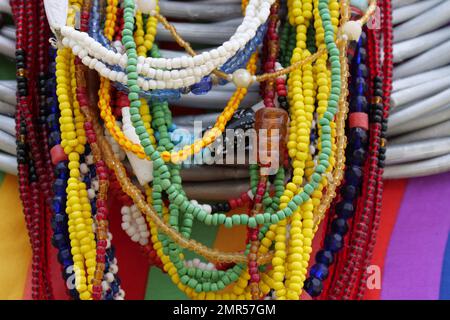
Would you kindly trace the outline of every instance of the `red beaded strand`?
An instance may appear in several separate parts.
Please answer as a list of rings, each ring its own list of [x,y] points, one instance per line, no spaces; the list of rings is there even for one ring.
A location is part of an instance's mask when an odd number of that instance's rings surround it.
[[[364,181],[362,199],[358,204],[358,209],[351,239],[351,246],[344,267],[338,270],[340,274],[328,298],[335,299],[362,299],[366,288],[367,272],[372,256],[380,220],[383,182],[382,178],[384,162],[385,140],[384,133],[389,110],[389,101],[392,88],[392,36],[391,7],[389,2],[383,2],[383,35],[385,43],[385,58],[383,66],[383,82],[381,91],[379,44],[379,35],[376,29],[368,29],[370,74],[370,81],[376,85],[371,90],[374,120],[370,125],[370,143],[369,158],[365,168],[366,175]],[[382,110],[378,110],[381,103]]]
[[[46,122],[47,99],[46,84],[49,59],[48,60],[50,30],[47,21],[43,1],[39,1],[39,27],[38,50],[38,60],[39,72],[38,76],[39,86],[39,95],[35,96],[40,98],[37,104],[39,108],[38,114],[39,124],[38,136],[43,146],[42,152],[44,168],[53,168],[48,143],[48,132]],[[50,279],[51,279],[50,270],[48,259],[50,254],[50,246],[52,230],[50,226],[52,214],[51,207],[51,200],[53,197],[52,186],[55,178],[53,172],[48,173],[47,169],[39,176],[41,189],[44,196],[43,229],[44,241],[44,254],[46,269],[46,273],[43,280],[46,282],[47,298],[53,299],[52,289]]]
[[[357,299],[363,299],[367,286],[367,279],[368,275],[367,270],[371,262],[374,248],[375,248],[377,233],[380,225],[382,201],[383,187],[384,160],[384,156],[386,145],[386,141],[385,132],[387,128],[387,121],[390,109],[390,100],[392,89],[393,61],[393,40],[392,11],[391,0],[384,0],[381,7],[382,13],[382,22],[383,48],[384,54],[382,72],[383,70],[383,118],[381,138],[381,148],[379,158],[380,164],[378,169],[377,178],[376,200],[374,208],[374,217],[369,242],[366,251],[366,256],[364,262],[363,272],[356,296]]]
[[[247,239],[250,244],[250,252],[248,256],[248,270],[250,277],[250,288],[253,301],[259,299],[260,293],[259,284],[260,280],[260,276],[258,268],[257,259],[258,252],[260,244],[258,237],[259,232],[259,228],[258,226],[254,228],[247,228]],[[263,197],[266,191],[267,180],[267,176],[261,175],[260,180],[257,185],[256,189],[256,193],[254,196],[253,202],[249,211],[252,217],[259,213],[262,209],[262,203]]]
[[[275,72],[276,64],[279,52],[279,37],[277,31],[278,24],[279,20],[278,14],[279,8],[279,2],[275,1],[271,8],[269,17],[268,21],[268,28],[267,33],[265,39],[265,45],[264,46],[266,49],[263,56],[263,68],[264,72]],[[265,107],[275,107],[275,95],[276,89],[275,80],[271,79],[260,85],[260,90],[262,94]]]
[[[109,178],[107,166],[101,158],[101,152],[97,142],[96,136],[93,125],[88,117],[89,111],[89,105],[95,101],[90,101],[91,96],[89,95],[87,81],[89,70],[84,66],[79,58],[75,58],[75,65],[77,85],[76,88],[76,96],[81,110],[85,115],[85,120],[84,127],[87,140],[94,158],[96,175],[99,180],[99,189],[96,198],[96,213],[95,217],[96,225],[96,263],[94,277],[92,281],[92,298],[95,300],[101,300],[102,296],[102,281],[104,277],[108,234],[108,210],[106,202],[109,184]],[[83,3],[81,12],[80,27],[80,31],[87,32],[89,27],[90,7],[91,2],[88,0]]]
[[[40,74],[36,75],[37,69],[46,71],[47,65],[44,52],[45,44],[41,48],[37,43],[45,40],[47,27],[43,16],[44,12],[41,1],[27,1],[19,0],[11,3],[12,8],[17,28],[16,39],[16,49],[18,88],[18,95],[16,119],[16,123],[18,142],[18,152],[21,158],[18,162],[19,189],[32,248],[32,299],[49,299],[53,298],[47,261],[46,262],[49,223],[50,215],[48,199],[51,195],[51,175],[48,175],[49,157],[40,147],[40,141],[45,140],[45,132],[39,132],[35,120],[39,117],[41,99],[38,89]],[[35,32],[34,27],[37,23],[41,27],[39,32]],[[37,46],[39,54],[33,54]]]

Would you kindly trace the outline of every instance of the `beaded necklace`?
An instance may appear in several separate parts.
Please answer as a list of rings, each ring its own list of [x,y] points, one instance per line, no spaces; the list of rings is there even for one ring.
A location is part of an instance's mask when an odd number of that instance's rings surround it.
[[[379,47],[377,34],[375,30],[372,39],[374,49],[373,74],[374,87],[373,94],[374,96],[372,105],[373,111],[373,136],[374,142],[371,147],[372,160],[370,164],[368,194],[364,207],[365,208],[369,207],[368,203],[372,202],[371,217],[367,218],[368,213],[366,209],[363,210],[361,217],[361,225],[366,226],[365,233],[361,232],[356,235],[361,237],[365,236],[361,244],[365,249],[365,257],[360,259],[359,263],[363,263],[363,267],[355,270],[360,272],[352,272],[350,277],[351,281],[345,291],[343,298],[348,299],[354,296],[360,300],[363,295],[367,270],[371,259],[374,245],[376,240],[376,234],[379,223],[381,207],[382,181],[380,173],[382,174],[384,165],[385,139],[384,131],[386,130],[389,111],[392,76],[392,20],[390,1],[383,3],[382,9],[383,21],[383,38],[386,42],[384,49],[387,59],[383,60],[382,73],[382,78],[377,75],[381,74],[380,68]],[[376,190],[372,198],[372,187]],[[359,284],[351,285],[359,279]],[[348,273],[348,271],[344,269],[344,272]]]
[[[119,0],[107,0],[104,36],[98,25],[98,19],[102,15],[99,1],[71,1],[68,26],[59,29],[63,46],[58,51],[56,61],[56,91],[59,103],[61,141],[53,145],[58,178],[56,185],[66,189],[65,207],[75,278],[75,286],[80,299],[124,298],[116,277],[117,267],[108,232],[106,193],[111,182],[114,192],[120,192],[126,208],[144,213],[150,226],[151,241],[146,240],[146,229],[137,240],[144,245],[150,259],[161,265],[175,283],[191,298],[238,298],[255,299],[264,298],[272,288],[277,299],[299,299],[306,275],[313,237],[340,179],[344,156],[343,121],[345,117],[346,77],[345,56],[347,40],[338,38],[339,4],[337,0],[288,0],[288,21],[284,28],[289,36],[281,44],[281,59],[276,36],[278,3],[269,0],[243,2],[247,20],[260,10],[255,30],[244,36],[238,47],[231,40],[227,53],[219,51],[211,64],[202,65],[205,54],[197,55],[158,11],[157,2],[151,9],[149,18],[136,10],[133,0],[123,0],[123,22],[117,17]],[[285,143],[281,132],[280,142],[287,147],[287,156],[274,177],[275,195],[270,197],[270,176],[264,173],[262,163],[250,166],[251,189],[238,199],[230,199],[221,206],[203,205],[188,199],[181,185],[180,163],[208,146],[221,136],[253,81],[263,81],[261,89],[266,107],[256,112],[255,127],[258,131],[275,127],[286,132],[287,115],[285,109],[290,111],[289,140]],[[173,125],[167,99],[172,93],[163,90],[180,88],[180,82],[195,94],[205,94],[216,81],[215,77],[234,82],[238,88],[212,128],[205,133],[202,139],[177,151],[170,136]],[[198,221],[210,225],[230,227],[241,225],[248,226],[248,243],[243,253],[224,253],[212,250],[190,239],[193,223]],[[178,59],[162,59],[157,46],[153,44],[157,21],[172,33],[177,42],[194,58]],[[101,74],[98,107],[106,128],[117,143],[113,151],[97,118],[95,97],[89,92],[94,74],[85,65]],[[89,196],[89,172],[83,180],[83,162],[91,150],[95,174],[99,180],[99,190],[95,196]],[[118,146],[126,150],[135,175],[144,188],[147,199],[131,181],[126,170],[117,158],[120,154]],[[267,31],[264,74],[256,77],[256,49]],[[216,263],[216,267],[206,267],[199,261],[185,261],[183,251],[185,247]],[[224,212],[248,202],[248,212],[227,216]],[[37,172],[49,152],[34,150]],[[76,11],[80,12],[80,32],[90,31],[92,39],[72,28]],[[293,168],[291,180],[284,186],[285,166],[289,167],[289,158]],[[146,228],[139,214],[131,218],[124,208],[124,217]],[[103,57],[119,67],[118,71],[104,66],[100,52],[104,53]],[[154,72],[156,88],[141,78]],[[112,89],[109,78],[127,85]],[[343,18],[343,35],[352,36],[348,26]],[[144,98],[149,88],[158,89],[150,95],[150,105]],[[121,55],[119,43],[110,43],[115,40],[121,40],[127,55]],[[380,176],[378,171],[371,170],[370,182]],[[67,249],[67,241],[60,240],[60,253]],[[284,69],[276,62],[277,58],[286,65],[291,60],[290,66]],[[219,292],[232,283],[231,293]],[[26,134],[24,121],[18,135]],[[110,182],[107,167],[116,177]],[[55,228],[55,234],[64,233],[64,228]],[[379,136],[376,121],[374,126],[375,137]],[[122,116],[123,128],[115,121]],[[31,193],[38,188],[31,182]],[[168,74],[171,81],[161,83]],[[116,90],[118,99],[114,101],[112,94]],[[41,192],[47,193],[45,182]],[[22,192],[27,193],[25,180]],[[280,110],[274,101],[277,96]],[[352,284],[358,281],[353,274]],[[131,238],[137,234],[129,230]],[[344,2],[341,13],[347,9]],[[247,69],[238,69],[247,63]],[[61,211],[55,210],[55,218]]]
[[[45,90],[44,83],[46,66],[45,36],[47,31],[43,16],[44,14],[43,7],[34,2],[17,1],[11,4],[17,27],[16,53],[18,89],[16,121],[18,166],[20,189],[20,195],[23,205],[32,248],[32,299],[53,299],[52,290],[46,258],[47,254],[47,241],[49,233],[51,188],[52,175],[46,175],[46,167],[50,166],[49,153],[39,149],[38,139],[42,139],[46,145],[47,135],[44,119],[45,107]],[[36,33],[27,25],[33,25],[35,22],[41,24],[40,32]],[[36,42],[40,43],[37,57],[32,54],[36,46]],[[39,61],[40,69],[36,70],[35,60]],[[41,116],[39,123],[35,123],[35,116]],[[42,131],[36,129],[39,125]]]
[[[381,124],[381,128],[380,139],[381,137],[380,148],[378,158],[377,189],[375,199],[374,216],[370,238],[364,263],[363,272],[358,289],[356,297],[362,299],[367,286],[366,281],[368,275],[366,271],[371,261],[372,255],[376,241],[377,231],[379,227],[381,212],[383,186],[383,182],[382,178],[384,170],[384,165],[387,139],[386,138],[387,125],[390,108],[390,100],[392,89],[393,55],[393,37],[392,12],[391,1],[383,1],[382,7],[383,39],[384,54],[383,63],[383,114]]]
[[[370,131],[371,147],[369,152],[370,160],[366,166],[362,198],[356,215],[351,238],[351,246],[342,264],[335,272],[339,275],[330,288],[329,298],[334,299],[339,298],[348,299],[353,298],[362,299],[366,286],[367,272],[376,238],[376,231],[378,227],[381,201],[380,185],[381,177],[378,172],[382,172],[384,157],[384,142],[381,150],[379,140],[383,136],[382,131],[386,129],[386,117],[389,104],[384,105],[382,82],[380,77],[379,56],[379,48],[377,31],[370,29],[368,32],[369,44],[370,78],[373,82],[371,111],[372,110]],[[387,83],[384,91],[390,95],[391,71],[392,67],[391,52],[392,36],[391,32],[392,24],[385,21],[383,31],[386,42],[386,52],[387,58],[383,67]],[[383,9],[383,19],[391,20],[390,6],[388,2]]]
[[[353,64],[353,72],[352,83],[353,93],[349,116],[349,145],[347,149],[347,157],[348,161],[345,173],[345,183],[341,190],[341,200],[336,204],[335,209],[336,216],[331,223],[331,232],[327,234],[324,243],[326,246],[315,255],[316,264],[311,267],[310,272],[310,277],[305,284],[305,288],[312,297],[318,296],[322,290],[322,283],[328,276],[329,272],[329,268],[335,259],[334,255],[342,249],[343,245],[343,238],[348,230],[347,220],[353,217],[355,206],[355,199],[358,195],[362,181],[362,167],[365,161],[366,147],[367,143],[368,115],[366,96],[364,88],[367,74],[367,69],[364,63],[366,54],[364,48],[365,40],[365,34],[363,32],[357,46]]]
[[[66,194],[67,182],[69,174],[68,163],[67,158],[61,148],[61,133],[57,124],[57,120],[59,117],[56,92],[56,77],[55,75],[56,63],[51,63],[50,69],[49,88],[49,110],[47,118],[48,128],[50,132],[49,139],[49,147],[52,153],[52,164],[54,165],[55,179],[53,186],[53,190],[54,196],[52,200],[52,205],[53,213],[52,222],[53,232],[52,243],[58,250],[58,259],[63,269],[62,272],[63,277],[66,281],[70,278],[74,278],[73,261],[71,251],[71,246],[68,232],[67,217],[65,213],[66,203]],[[78,292],[74,289],[68,288],[69,293],[74,299],[78,299]],[[52,49],[52,58],[56,57],[56,51]]]
[[[46,92],[46,85],[48,68],[49,60],[48,62],[49,42],[45,40],[49,37],[50,31],[46,20],[43,2],[38,2],[38,22],[39,26],[38,43],[38,57],[37,62],[39,66],[38,75],[38,86],[37,90],[39,94],[35,96],[40,98],[36,103],[38,110],[38,121],[37,126],[38,139],[43,143],[42,156],[42,161],[45,168],[51,168],[51,155],[48,148],[48,131],[46,125],[47,99]],[[50,207],[52,196],[52,183],[55,177],[51,174],[44,174],[45,171],[37,172],[40,180],[41,196],[44,200],[43,229],[44,247],[46,260],[44,261],[47,265],[49,239],[51,239],[51,228],[50,224],[52,212]],[[51,284],[47,277],[47,298],[52,299],[53,294]],[[49,273],[46,276],[48,277]]]
[[[61,145],[68,156],[69,162],[68,167],[70,171],[67,188],[67,196],[66,211],[69,217],[69,236],[71,241],[75,272],[75,286],[82,300],[91,299],[92,289],[91,281],[94,275],[96,263],[96,249],[95,236],[91,228],[93,221],[91,214],[91,208],[86,189],[86,184],[78,179],[80,175],[80,155],[84,153],[87,140],[84,128],[84,117],[79,107],[88,103],[85,97],[77,95],[74,60],[68,50],[59,48],[56,60],[57,78],[57,89],[59,105],[61,116],[60,120],[61,126]],[[80,10],[80,3],[72,2],[75,9]],[[78,102],[78,98],[83,99]]]
[[[279,5],[276,0],[271,9],[271,13],[269,17],[268,30],[265,40],[266,51],[264,55],[263,63],[265,72],[271,72],[275,71],[276,61],[278,54],[278,37],[276,33],[276,28],[278,21],[278,13]],[[260,296],[260,290],[259,286],[260,278],[257,261],[257,256],[260,244],[258,237],[259,227],[254,228],[248,228],[247,235],[247,240],[250,244],[250,249],[248,259],[248,270],[250,278],[249,283],[250,289],[253,300],[258,300]],[[263,210],[263,197],[268,189],[267,186],[268,178],[262,168],[259,173],[259,177],[253,200],[249,208],[250,215],[254,216]],[[261,90],[265,108],[274,108],[275,88],[275,80],[269,80],[261,86]],[[265,109],[256,112],[255,127],[257,131],[260,126],[264,128],[264,123],[259,123],[263,120],[265,112],[269,112],[274,115],[276,115],[281,119],[288,120],[288,116],[285,110],[277,112]],[[284,152],[284,148],[281,148],[280,152]],[[287,134],[280,133],[283,137]],[[278,124],[274,122],[275,128]],[[280,158],[284,158],[283,153]]]
[[[277,298],[283,298],[287,294],[289,299],[297,299],[300,293],[304,275],[309,258],[313,225],[307,221],[312,219],[313,203],[311,199],[301,204],[300,211],[295,211],[290,220],[291,224],[288,255],[290,262],[286,271],[284,264],[285,251],[281,249],[278,256],[276,251],[273,259],[275,287]],[[308,151],[309,133],[311,124],[300,122],[301,117],[312,120],[313,104],[311,87],[307,86],[305,94],[308,99],[301,103],[303,99],[301,87],[295,86],[295,82],[300,84],[302,71],[306,72],[305,76],[310,77],[311,68],[306,65],[302,70],[297,70],[291,73],[288,84],[289,90],[288,94],[291,98],[291,114],[300,118],[291,118],[290,143],[288,143],[289,155],[293,160],[294,169],[292,183],[288,184],[284,194],[280,199],[281,203],[280,208],[285,208],[287,203],[297,191],[298,186],[302,186],[305,164],[300,161],[306,161],[308,157]],[[282,221],[275,230],[278,239],[275,246],[284,247],[286,236],[286,221]],[[299,40],[291,62],[295,63],[296,59],[307,58],[309,54],[306,50],[302,58],[299,50],[304,47],[304,40]],[[300,24],[297,28],[297,39],[307,39],[299,36],[299,33],[306,33],[306,26]],[[290,21],[296,23],[305,21],[295,14],[290,16]],[[287,270],[287,282],[288,290],[285,289],[283,282],[284,274]],[[320,176],[315,175],[315,182],[319,191]],[[324,159],[323,171],[327,170],[329,163]],[[298,134],[293,136],[292,132],[296,132],[299,124]],[[288,6],[294,6],[294,2],[288,2]],[[304,16],[309,17],[311,13],[306,12]],[[328,9],[323,6],[322,14]],[[298,138],[305,134],[305,139]],[[301,231],[302,226],[306,231]],[[307,77],[305,81],[311,81]],[[315,193],[312,197],[318,197]],[[305,246],[303,250],[299,248]],[[294,276],[293,281],[290,276]]]
[[[212,284],[213,290],[214,288],[214,286],[221,288],[224,287],[224,284],[220,282],[219,281],[218,285],[216,284]],[[193,286],[195,284],[195,280],[193,279],[191,279],[188,281],[191,286]],[[153,195],[156,195],[158,199],[159,198],[158,194],[153,193],[155,194]],[[156,181],[156,175],[155,177],[155,183]],[[158,203],[157,206],[160,206]],[[186,231],[190,231],[188,230],[190,229],[186,230]],[[174,220],[175,222],[177,221],[175,220]],[[187,281],[186,279],[185,281]]]
[[[97,244],[96,251],[96,262],[94,276],[92,283],[93,299],[98,300],[102,298],[107,299],[120,299],[124,297],[124,292],[120,288],[119,280],[117,276],[118,269],[117,264],[117,259],[114,258],[114,250],[111,244],[111,235],[108,230],[108,222],[107,217],[108,213],[107,202],[107,194],[109,186],[108,170],[102,158],[101,152],[97,143],[92,124],[89,120],[86,120],[84,126],[89,146],[92,152],[91,159],[91,172],[97,176],[96,185],[96,194],[95,198],[88,195],[91,199],[91,206],[96,222],[96,240]],[[90,99],[89,90],[84,86],[85,82],[89,88],[92,88],[91,75],[84,70],[83,66],[78,69],[80,77],[77,77],[77,93],[79,101]],[[91,11],[95,14],[90,17],[91,24],[96,25],[96,7],[99,4],[94,2]],[[86,104],[79,107],[88,119],[87,108]],[[90,3],[83,2],[84,12],[88,12]],[[86,23],[86,20],[81,19],[82,25]],[[91,100],[89,103],[94,104]]]
[[[189,268],[185,268],[181,260],[178,259],[178,251],[173,251],[173,249],[168,249],[173,252],[168,256],[177,269],[178,274],[181,282],[197,292],[204,291],[215,291],[220,290],[230,283],[230,278],[232,279],[238,275],[242,269],[242,267],[238,265],[224,272],[214,270],[210,273],[202,271],[201,273],[199,269]],[[178,214],[184,210],[171,203],[169,206],[169,222],[173,228],[179,229],[180,233],[186,237],[190,236],[193,217],[188,211],[183,213],[183,219],[184,221],[181,226],[178,226]],[[161,179],[157,173],[154,176],[154,186],[152,196],[153,207],[162,213],[161,193],[156,187]],[[175,167],[171,169],[172,179],[173,186],[177,184],[177,177],[179,177],[179,169]],[[163,243],[169,239],[160,234],[159,237],[162,241],[164,249],[170,248],[170,244]],[[159,128],[155,130],[161,134],[165,131],[165,124]],[[154,119],[157,120],[156,115],[158,112],[159,106],[153,106],[154,114],[155,115]],[[208,281],[202,283],[201,278],[205,278],[210,280],[210,284]],[[170,196],[168,200],[173,201]],[[161,139],[159,141],[161,145]]]
[[[229,59],[237,50],[251,38],[253,33],[269,14],[269,8],[273,0],[264,0],[260,1],[252,0],[247,8],[247,13],[240,30],[248,30],[249,32],[241,34],[242,42],[232,37],[229,42],[210,53],[203,53],[199,55],[197,59],[192,58],[174,59],[147,59],[148,65],[144,62],[141,66],[149,66],[148,71],[144,72],[145,75],[152,77],[151,73],[155,70],[154,78],[160,80],[168,76],[173,81],[170,83],[150,81],[143,80],[136,84],[141,87],[148,85],[148,89],[163,89],[178,88],[191,85],[201,80],[201,78],[212,71],[222,63]],[[102,56],[99,51],[92,50],[88,49],[88,52],[98,59],[107,59],[109,64],[120,63],[120,57],[107,54]],[[72,43],[75,44],[78,33],[73,29],[72,28],[61,28],[61,34],[66,40],[71,39]],[[152,67],[156,63],[168,69],[183,67],[186,72],[165,72],[159,73]],[[204,64],[204,68],[194,70],[185,67],[189,66],[200,66]],[[191,48],[188,44],[175,37],[176,41],[182,43],[182,47]],[[128,82],[120,71],[118,74],[122,83]],[[97,69],[105,66],[102,62],[96,61]],[[85,39],[92,43],[97,43],[92,38]],[[70,45],[70,41],[63,41],[63,45]],[[116,77],[108,73],[108,78],[116,79]],[[86,56],[85,63],[92,60]],[[147,12],[155,15],[154,9]],[[164,25],[164,19],[160,20]],[[119,58],[116,62],[112,60]],[[207,60],[212,57],[212,61]],[[151,6],[155,5],[154,1]],[[253,19],[252,24],[249,23]],[[124,63],[121,67],[125,67]]]

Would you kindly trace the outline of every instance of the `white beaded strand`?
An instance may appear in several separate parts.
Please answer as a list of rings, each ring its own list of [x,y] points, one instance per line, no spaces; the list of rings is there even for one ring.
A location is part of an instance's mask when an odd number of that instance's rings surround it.
[[[138,59],[138,68],[144,76],[151,77],[152,81],[143,79],[137,83],[142,88],[148,86],[148,90],[159,89],[176,89],[194,84],[217,68],[230,58],[239,50],[244,47],[249,40],[254,37],[259,26],[267,20],[273,0],[251,0],[248,4],[243,22],[232,37],[221,46],[215,49],[201,53],[193,57],[184,56],[169,59],[163,58],[150,58]],[[117,53],[104,47],[100,43],[89,37],[87,33],[80,32],[71,27],[61,27],[62,43],[65,47],[70,47],[75,54],[90,68],[95,70],[112,81],[117,81],[125,84],[127,80],[124,72],[116,72],[108,68],[106,64],[119,66],[125,69],[127,62],[126,54]],[[171,73],[170,69],[180,69]]]

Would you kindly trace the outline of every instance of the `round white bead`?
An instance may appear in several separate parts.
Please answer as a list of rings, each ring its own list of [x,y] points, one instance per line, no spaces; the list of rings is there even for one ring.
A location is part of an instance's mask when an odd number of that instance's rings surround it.
[[[127,65],[127,57],[126,55],[122,55],[119,60],[119,65],[122,67],[126,67]]]
[[[88,155],[87,157],[86,155],[86,162],[89,166],[90,165],[94,163],[94,159],[92,155]]]
[[[149,82],[148,81],[144,81],[142,85],[142,89],[145,91],[148,91],[150,88]]]
[[[166,69],[170,70],[171,68],[172,70],[172,64],[171,60],[167,60],[166,63]]]
[[[83,174],[85,174],[89,172],[89,170],[88,166],[84,163],[83,163],[81,164],[80,165],[80,172]]]
[[[102,281],[102,287],[103,291],[107,291],[110,287],[108,282],[106,281]]]
[[[360,22],[356,21],[348,21],[343,25],[342,29],[344,36],[346,36],[348,40],[353,41],[355,41],[359,39],[361,35],[362,31],[362,26]]]
[[[88,198],[91,200],[95,198],[95,191],[91,188],[90,188],[87,190],[88,194]]]
[[[213,49],[212,51],[211,49],[210,55],[212,59],[215,59],[219,57],[219,53],[217,49]]]
[[[137,9],[141,11],[141,12],[145,14],[149,14],[154,10],[156,9],[156,1],[154,0],[137,0],[136,3]]]
[[[180,68],[181,66],[181,61],[180,57],[175,57],[172,61],[172,68]]]
[[[212,207],[210,205],[206,204],[203,206],[204,211],[208,214],[211,214],[212,212]]]
[[[134,242],[138,242],[140,239],[140,234],[138,233],[136,233],[131,236],[131,240]]]
[[[139,240],[139,244],[143,246],[148,244],[149,240],[148,242],[148,238],[142,238],[142,236]]]
[[[170,80],[171,78],[171,72],[167,70],[165,71],[163,71],[163,80],[166,81]]]
[[[131,207],[125,206],[124,205],[121,209],[121,213],[124,214],[130,214],[131,211],[130,208]]]
[[[248,88],[251,84],[253,82],[253,78],[249,71],[245,69],[237,69],[232,75],[232,80],[236,87],[241,88]]]
[[[83,49],[78,45],[74,45],[76,46],[73,46],[72,50],[75,55],[79,55],[77,54]]]
[[[130,236],[134,236],[137,232],[134,226],[130,226],[130,227],[126,229],[127,234]],[[126,224],[125,222],[124,224]]]
[[[132,216],[134,219],[138,219],[141,215],[142,214],[138,211],[134,211],[132,212]]]
[[[92,59],[88,56],[84,56],[86,57],[82,58],[82,63],[87,66],[90,64],[91,60]]]
[[[115,81],[117,79],[117,75],[118,75],[117,71],[113,70],[110,72],[110,77],[108,78],[112,81]]]
[[[114,274],[116,274],[118,271],[118,266],[114,264],[110,264],[109,271],[113,273]]]
[[[136,223],[139,225],[143,225],[146,226],[145,218],[141,216],[136,219]]]
[[[67,38],[63,38],[62,41],[63,46],[68,47],[70,44],[70,40]]]
[[[110,63],[111,64],[115,63],[114,62],[115,53],[113,51],[109,51],[108,49],[107,55],[104,57],[106,62]]]
[[[107,272],[104,277],[105,277],[106,281],[110,283],[114,281],[114,276],[111,272]]]

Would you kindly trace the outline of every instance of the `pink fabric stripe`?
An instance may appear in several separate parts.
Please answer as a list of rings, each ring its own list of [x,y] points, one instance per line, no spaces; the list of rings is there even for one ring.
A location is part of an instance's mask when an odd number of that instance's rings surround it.
[[[385,264],[381,295],[382,299],[401,299],[410,300],[414,299],[433,300],[439,298],[440,278],[446,241],[450,227],[450,173],[442,175],[411,179],[407,187],[390,242]]]

